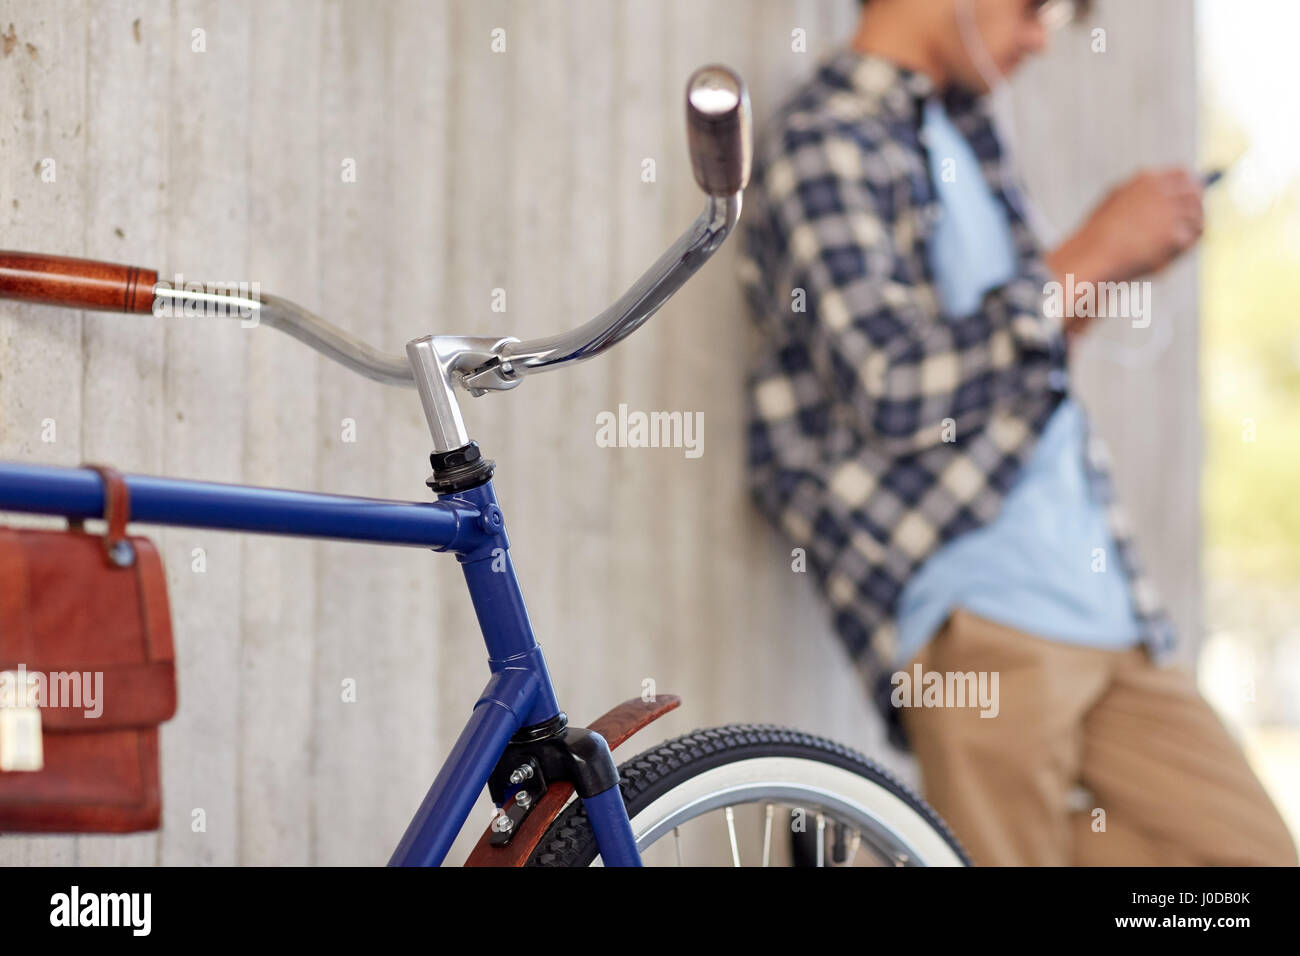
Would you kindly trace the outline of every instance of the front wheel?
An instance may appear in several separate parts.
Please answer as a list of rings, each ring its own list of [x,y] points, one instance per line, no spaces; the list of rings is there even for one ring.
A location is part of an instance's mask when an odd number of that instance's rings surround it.
[[[692,731],[642,753],[620,765],[620,787],[645,865],[812,866],[876,865],[897,866],[970,865],[969,859],[939,816],[901,782],[862,755],[826,739],[771,725],[742,724]],[[575,798],[551,825],[528,861],[528,866],[567,867],[598,864],[595,842],[581,801]]]

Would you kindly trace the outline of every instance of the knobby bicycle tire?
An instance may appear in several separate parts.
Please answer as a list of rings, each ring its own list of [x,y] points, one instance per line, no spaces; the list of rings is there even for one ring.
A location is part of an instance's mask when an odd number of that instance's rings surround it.
[[[844,769],[863,778],[900,800],[942,839],[964,866],[971,865],[969,857],[942,819],[918,796],[888,771],[856,751],[821,737],[770,724],[737,724],[714,728],[700,729],[675,737],[639,754],[620,765],[620,788],[631,819],[660,797],[705,772],[727,764],[764,757],[794,757]],[[591,865],[596,856],[595,842],[582,801],[574,799],[551,825],[527,861],[527,866],[574,867]]]

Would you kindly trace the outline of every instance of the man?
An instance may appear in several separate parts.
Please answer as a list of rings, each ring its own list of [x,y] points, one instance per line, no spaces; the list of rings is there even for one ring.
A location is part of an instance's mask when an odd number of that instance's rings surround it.
[[[897,745],[915,749],[928,798],[979,864],[1296,864],[1295,844],[1239,749],[1184,669],[1171,665],[1174,636],[1111,497],[1103,455],[1068,387],[1068,345],[1089,323],[1046,307],[1049,284],[1123,282],[1160,269],[1194,244],[1202,229],[1200,184],[1183,169],[1142,173],[1113,192],[1060,248],[1044,253],[1033,238],[986,100],[990,88],[1046,43],[1045,5],[1037,0],[867,0],[852,46],[829,59],[774,120],[757,148],[741,267],[764,343],[750,376],[750,457],[754,493],[763,510],[805,551],[832,608],[836,629],[868,681]],[[917,706],[896,689],[918,672],[997,675],[995,707]]]

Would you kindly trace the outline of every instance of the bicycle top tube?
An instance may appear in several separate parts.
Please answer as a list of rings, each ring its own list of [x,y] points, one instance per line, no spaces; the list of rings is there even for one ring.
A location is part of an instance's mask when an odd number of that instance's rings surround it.
[[[129,474],[125,478],[130,498],[130,521],[149,524],[423,547],[472,555],[494,538],[482,523],[483,510],[472,501],[454,497],[419,503]],[[91,469],[0,462],[0,511],[54,515],[80,520],[102,517],[105,505],[102,478]]]

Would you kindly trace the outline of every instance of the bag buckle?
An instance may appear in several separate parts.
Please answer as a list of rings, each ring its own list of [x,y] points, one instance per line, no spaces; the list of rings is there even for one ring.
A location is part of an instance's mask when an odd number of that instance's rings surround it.
[[[41,712],[36,703],[37,675],[3,670],[0,674],[0,772],[29,772],[40,771],[44,768]]]
[[[103,481],[105,506],[103,516],[106,526],[103,542],[106,558],[110,565],[120,568],[126,568],[134,565],[136,557],[134,548],[126,534],[126,526],[130,516],[129,492],[124,477],[111,467],[90,463],[83,463],[82,467],[95,471]],[[82,525],[79,519],[75,524]],[[70,520],[70,527],[75,523]]]

